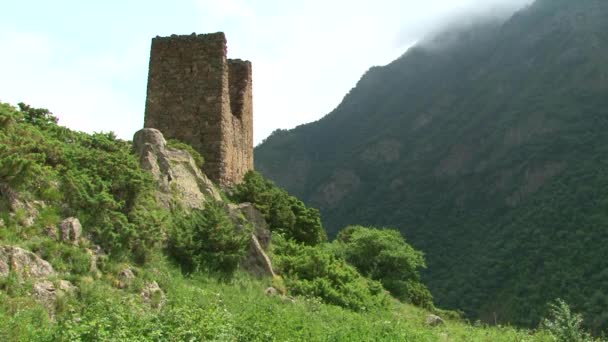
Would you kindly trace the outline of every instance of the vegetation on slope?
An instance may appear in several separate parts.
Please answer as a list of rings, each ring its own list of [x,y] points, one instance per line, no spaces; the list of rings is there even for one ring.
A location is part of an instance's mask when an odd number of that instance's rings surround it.
[[[88,134],[71,131],[56,124],[56,119],[48,111],[20,105],[20,110],[0,103],[0,171],[1,205],[0,244],[22,247],[49,261],[57,273],[46,279],[57,286],[68,279],[76,288],[56,291],[53,301],[42,301],[32,289],[37,286],[36,279],[18,274],[10,265],[8,277],[0,278],[0,341],[152,340],[160,341],[207,340],[236,341],[313,341],[396,340],[419,341],[449,340],[484,341],[550,341],[551,337],[581,332],[575,321],[560,313],[546,323],[549,329],[532,332],[505,327],[472,327],[456,320],[434,328],[424,322],[429,311],[400,302],[389,296],[384,287],[402,301],[417,304],[447,317],[448,313],[434,308],[429,292],[420,281],[417,270],[425,265],[422,253],[415,250],[396,232],[363,227],[350,227],[333,244],[326,241],[319,214],[257,174],[251,172],[233,194],[234,198],[250,199],[263,213],[273,229],[272,256],[283,278],[255,279],[237,269],[246,247],[247,227],[237,230],[220,203],[209,203],[201,210],[165,209],[158,205],[151,177],[140,169],[129,143],[115,138],[113,134]],[[82,218],[83,238],[78,241],[63,241],[50,229],[68,215]],[[270,284],[291,296],[269,296],[262,290]],[[160,290],[145,296],[152,283]],[[91,252],[98,246],[108,254]],[[15,210],[16,197],[21,206]]]
[[[370,69],[334,111],[319,121],[287,131],[278,131],[255,149],[256,169],[307,203],[320,208],[329,236],[335,237],[343,226],[357,224],[397,227],[415,247],[426,252],[428,266],[422,276],[440,306],[463,310],[470,318],[535,326],[547,311],[546,303],[560,296],[584,313],[585,324],[597,334],[608,327],[608,259],[605,246],[608,241],[608,165],[605,157],[608,144],[608,73],[604,63],[608,58],[608,2],[597,0],[565,1],[539,0],[504,23],[488,23],[461,30],[456,29],[414,47],[390,65]]]

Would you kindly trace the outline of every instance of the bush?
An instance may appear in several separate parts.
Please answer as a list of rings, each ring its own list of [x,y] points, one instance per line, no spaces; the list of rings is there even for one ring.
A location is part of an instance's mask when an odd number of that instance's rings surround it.
[[[309,246],[299,244],[294,241],[289,241],[280,236],[273,236],[273,249],[275,265],[283,276],[286,285],[290,293],[308,297],[319,298],[325,302],[358,311],[362,311],[386,306],[388,302],[381,284],[375,281],[364,278],[351,266],[341,259],[336,257],[325,245]]]
[[[397,298],[429,309],[433,308],[432,296],[426,286],[420,282],[419,268],[425,268],[425,263],[423,253],[416,250],[407,243],[398,231],[390,229],[380,229],[357,226],[349,226],[340,232],[334,244],[334,248],[337,253],[364,275],[378,281]]]
[[[57,120],[48,110],[32,108],[24,104],[19,104],[20,111],[6,104],[0,104],[0,188],[7,188],[32,198],[43,199],[51,212],[61,217],[76,216],[81,222],[85,233],[112,255],[134,255],[138,261],[145,261],[162,241],[165,228],[164,215],[154,196],[154,184],[150,175],[141,169],[129,143],[116,138],[113,133],[100,133],[88,134],[69,130],[56,124]]]
[[[327,240],[326,234],[321,222],[319,210],[306,207],[303,202],[292,196],[268,180],[264,179],[262,175],[254,171],[249,171],[245,176],[243,182],[237,186],[232,196],[235,201],[253,203],[261,211],[269,225],[271,231],[279,233],[290,239],[309,245],[315,245]]]
[[[572,313],[568,304],[564,301],[560,299],[556,299],[555,302],[549,304],[549,316],[541,321],[541,327],[549,331],[558,342],[580,342],[593,341],[589,334],[582,329],[583,317],[579,314]]]
[[[184,272],[188,273],[200,271],[209,271],[224,276],[231,276],[237,268],[244,255],[250,239],[251,229],[247,226],[237,229],[222,206],[218,203],[208,203],[204,209],[200,210],[194,209],[191,213],[183,212],[175,214],[173,228],[170,232],[169,241],[169,253],[179,262]]]

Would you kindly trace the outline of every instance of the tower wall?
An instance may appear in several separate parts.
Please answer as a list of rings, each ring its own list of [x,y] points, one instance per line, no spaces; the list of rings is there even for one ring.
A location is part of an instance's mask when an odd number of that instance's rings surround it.
[[[227,60],[226,55],[226,39],[223,33],[212,34],[162,37],[152,39],[144,126],[148,128],[157,128],[168,138],[174,138],[189,144],[205,158],[204,171],[213,181],[223,186],[230,185],[240,182],[247,171],[253,169],[253,136],[252,83],[251,62],[237,60]]]

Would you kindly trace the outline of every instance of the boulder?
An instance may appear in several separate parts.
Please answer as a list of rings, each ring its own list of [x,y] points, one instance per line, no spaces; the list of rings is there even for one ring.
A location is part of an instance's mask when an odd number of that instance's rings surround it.
[[[443,319],[437,315],[429,314],[426,318],[426,324],[429,326],[435,327],[436,326],[443,325],[444,323]]]
[[[258,241],[262,248],[266,251],[268,248],[270,243],[271,235],[268,225],[264,218],[262,214],[253,204],[249,203],[242,203],[237,206],[239,210],[248,222],[253,225],[255,235]]]
[[[75,245],[77,245],[79,241],[82,232],[82,228],[80,223],[78,219],[73,217],[70,217],[63,220],[60,225],[60,239],[63,241],[70,242]]]
[[[277,296],[279,293],[277,289],[273,287],[269,287],[265,289],[264,293],[269,296]]]
[[[133,140],[133,147],[139,158],[141,167],[152,174],[157,183],[158,189],[157,195],[163,206],[170,209],[175,201],[184,208],[202,208],[205,202],[210,200],[221,201],[221,195],[214,185],[198,167],[192,157],[188,152],[167,147],[166,141],[159,130],[151,128],[145,128],[135,133]]]
[[[51,281],[47,280],[42,280],[34,284],[32,289],[32,293],[35,299],[39,302],[44,305],[47,310],[52,313],[54,312],[57,293],[56,289],[54,285]]]
[[[159,286],[155,280],[153,282],[146,284],[142,290],[140,294],[144,302],[154,308],[158,308],[159,309],[163,307],[166,302],[166,297],[164,292]]]
[[[231,219],[238,229],[242,229],[247,224],[251,225],[253,229],[250,242],[245,256],[241,262],[241,266],[244,270],[253,275],[259,277],[271,276],[274,277],[276,275],[273,269],[271,261],[266,252],[270,242],[270,233],[268,226],[260,212],[250,203],[242,203],[238,205],[229,204],[228,209]]]
[[[41,280],[34,283],[32,290],[32,294],[36,300],[45,306],[51,316],[54,316],[57,298],[61,295],[73,294],[76,292],[77,288],[68,281],[64,280],[59,280],[57,286],[52,282],[48,280]]]
[[[127,288],[132,283],[135,278],[135,276],[133,272],[130,268],[124,268],[118,275],[118,280],[117,287],[121,289]]]
[[[41,258],[35,254],[19,247],[4,245],[6,246],[0,246],[0,277],[5,277],[9,275],[9,272],[15,272],[21,279],[30,278],[41,278],[50,276],[56,274],[51,264]]]

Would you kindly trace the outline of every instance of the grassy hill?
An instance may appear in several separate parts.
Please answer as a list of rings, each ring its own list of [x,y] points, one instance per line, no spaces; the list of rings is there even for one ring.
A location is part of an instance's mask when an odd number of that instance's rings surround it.
[[[487,322],[506,322],[534,327],[546,311],[546,303],[560,296],[584,313],[586,324],[597,334],[608,327],[608,257],[605,246],[608,241],[608,165],[605,157],[608,144],[608,23],[608,2],[596,0],[566,1],[539,0],[502,23],[489,21],[463,27],[455,27],[414,47],[388,66],[371,68],[335,109],[321,120],[286,131],[277,131],[255,149],[256,169],[322,212],[330,237],[349,224],[357,223],[398,228],[413,246],[425,252],[428,267],[422,276],[440,306],[464,310],[469,317]]]
[[[206,202],[203,209],[184,210],[180,207],[163,207],[155,195],[156,187],[151,175],[141,169],[130,142],[118,140],[112,133],[85,134],[59,126],[51,112],[21,104],[19,109],[0,103],[0,341],[394,341],[551,341],[553,330],[529,331],[506,327],[471,326],[452,313],[435,308],[430,298],[414,298],[414,294],[427,296],[426,288],[419,281],[418,268],[424,264],[423,256],[404,241],[399,233],[353,226],[339,241],[327,243],[316,210],[306,208],[302,203],[260,176],[252,174],[219,203]],[[237,227],[224,209],[230,201],[246,198],[258,206],[273,233],[269,254],[280,277],[252,275],[239,265],[245,252],[244,238],[250,231],[246,222]],[[385,254],[356,246],[362,240],[375,243]],[[443,315],[444,322],[433,327],[426,321],[431,313]],[[66,216],[76,216],[83,226],[64,225]],[[559,314],[569,322],[575,322],[576,316]],[[402,271],[386,273],[385,267],[395,267]],[[571,331],[582,332],[575,326]]]

